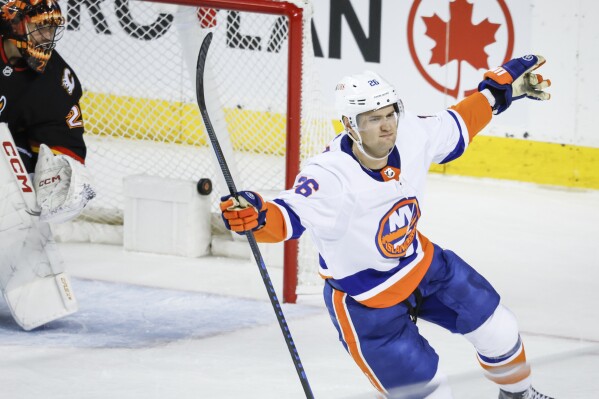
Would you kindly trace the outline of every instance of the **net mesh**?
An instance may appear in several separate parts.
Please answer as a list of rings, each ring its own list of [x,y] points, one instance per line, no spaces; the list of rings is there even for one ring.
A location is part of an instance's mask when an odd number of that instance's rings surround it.
[[[141,1],[126,2],[108,0],[100,2],[69,2],[66,7],[67,30],[57,49],[77,73],[84,90],[81,105],[85,123],[88,154],[86,163],[95,179],[98,195],[78,221],[119,226],[123,223],[123,177],[140,174],[196,181],[203,177],[213,180],[212,209],[217,213],[219,196],[228,192],[215,163],[195,99],[195,67],[202,38],[209,31],[215,33],[208,58],[207,98],[211,120],[217,132],[238,190],[249,189],[261,192],[276,192],[285,189],[288,79],[288,17],[253,12],[222,10]],[[292,1],[304,9],[304,35],[302,61],[301,159],[319,153],[334,134],[330,118],[322,115],[316,75],[314,71],[310,25],[311,8],[308,1]],[[316,255],[308,239],[302,239],[300,245],[300,284],[310,285],[316,282]],[[222,230],[219,218],[213,218],[214,231]]]

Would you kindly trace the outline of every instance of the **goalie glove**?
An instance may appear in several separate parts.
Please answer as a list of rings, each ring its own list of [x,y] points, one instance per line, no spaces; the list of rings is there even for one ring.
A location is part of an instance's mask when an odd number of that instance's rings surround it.
[[[551,85],[551,81],[543,79],[542,75],[531,73],[545,63],[544,57],[537,55],[527,55],[522,57],[513,59],[509,61],[501,66],[489,71],[484,74],[484,79],[478,86],[478,90],[482,92],[483,90],[488,89],[495,99],[495,104],[492,106],[494,114],[499,114],[506,110],[511,104],[512,100],[516,100],[526,97],[535,100],[550,100],[550,94],[542,91]]]
[[[239,234],[243,234],[247,231],[254,231],[264,226],[266,222],[266,206],[265,202],[259,194],[251,191],[242,191],[237,194],[237,198],[230,195],[221,197],[220,207],[224,223],[227,229],[237,232]]]
[[[41,143],[35,171],[34,180],[37,202],[40,208],[40,222],[61,223],[69,220],[79,215],[89,201],[96,195],[91,182],[91,177],[84,165],[69,156],[61,155],[54,155],[50,148]]]

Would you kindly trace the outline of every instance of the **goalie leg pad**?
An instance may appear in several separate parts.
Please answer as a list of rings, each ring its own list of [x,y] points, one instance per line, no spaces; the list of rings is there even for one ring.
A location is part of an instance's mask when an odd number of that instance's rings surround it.
[[[7,303],[16,322],[25,330],[30,330],[37,327],[77,311],[77,302],[68,276],[64,271],[63,264],[47,223],[33,223],[26,231],[25,237],[20,246],[13,242],[12,250],[4,250],[0,266],[2,277],[2,290]],[[23,237],[22,230],[16,235],[15,231],[3,232],[0,236],[12,235]]]
[[[35,192],[24,189],[23,180],[18,178],[17,173],[20,169],[20,159],[13,156],[14,143],[4,124],[0,124],[0,139],[3,151],[0,156],[0,289],[16,322],[25,330],[29,330],[56,319],[77,311],[77,303],[67,275],[64,273],[63,264],[48,224],[39,222],[38,218],[31,209],[31,204],[35,204]]]
[[[14,210],[22,204],[12,202],[6,195],[0,195],[2,206],[0,232],[0,288],[15,320],[24,330],[30,330],[44,324],[77,311],[77,303],[68,276],[64,273],[63,264],[47,223],[39,223],[36,217],[30,215],[23,210]],[[11,192],[18,195],[13,185]]]

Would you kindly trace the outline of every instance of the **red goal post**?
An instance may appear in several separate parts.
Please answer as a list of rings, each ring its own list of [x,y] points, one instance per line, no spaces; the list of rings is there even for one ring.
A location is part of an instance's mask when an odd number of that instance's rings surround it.
[[[92,232],[73,238],[71,233],[60,232],[57,239],[103,241],[93,235],[104,226],[121,226],[123,222],[123,194],[121,181],[130,175],[140,173],[172,178],[195,180],[207,176],[214,182],[213,213],[217,213],[218,196],[227,191],[220,181],[220,170],[213,164],[205,130],[195,103],[195,62],[203,34],[209,30],[216,33],[209,57],[215,59],[212,73],[214,92],[207,92],[207,99],[218,97],[219,109],[211,113],[216,132],[226,139],[230,154],[225,153],[238,188],[259,191],[275,192],[292,187],[302,160],[321,151],[334,134],[330,118],[321,112],[319,89],[312,63],[313,57],[310,27],[312,8],[309,0],[144,0],[140,1],[106,0],[99,3],[68,3],[63,9],[67,15],[67,30],[57,49],[80,77],[84,91],[81,103],[86,125],[86,140],[88,144],[88,166],[96,178],[99,194],[85,214],[74,223],[76,235],[80,235],[82,225],[92,225]],[[307,237],[301,239],[300,250],[295,240],[284,243],[284,262],[283,302],[295,303],[298,285],[317,285],[317,256]],[[219,217],[213,216],[213,230],[222,233]]]
[[[285,188],[291,188],[299,171],[300,163],[300,148],[302,81],[303,38],[304,26],[303,9],[287,2],[276,2],[264,0],[224,0],[208,1],[180,0],[182,4],[221,9],[264,13],[287,16],[289,22],[288,51],[288,85],[287,108],[287,130],[286,141],[287,145],[286,158]],[[298,284],[298,258],[299,254],[297,240],[284,242],[283,303],[295,303],[297,299],[296,288]]]

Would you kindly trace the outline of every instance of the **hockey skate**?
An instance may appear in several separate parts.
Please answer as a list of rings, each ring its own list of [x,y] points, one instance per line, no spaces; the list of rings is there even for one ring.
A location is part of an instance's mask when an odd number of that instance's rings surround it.
[[[531,386],[525,391],[513,393],[508,392],[500,389],[499,399],[555,399],[543,394],[538,392]]]

